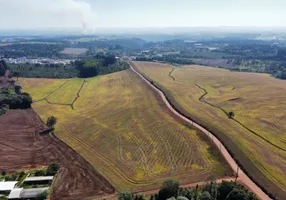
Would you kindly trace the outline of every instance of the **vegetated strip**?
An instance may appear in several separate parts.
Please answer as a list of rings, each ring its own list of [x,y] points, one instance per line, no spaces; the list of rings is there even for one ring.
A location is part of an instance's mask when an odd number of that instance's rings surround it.
[[[258,193],[264,197],[264,199],[268,199],[275,198],[275,196],[269,192],[263,187],[254,180],[237,159],[230,149],[226,146],[224,142],[218,139],[217,135],[213,133],[207,128],[202,125],[198,122],[187,115],[178,110],[170,100],[161,87],[156,84],[151,80],[140,73],[136,70],[134,69],[137,69],[135,65],[133,63],[129,63],[133,71],[146,81],[156,90],[160,93],[161,92],[166,100],[167,102],[175,112],[187,121],[189,120],[199,128],[203,129],[212,134],[212,136],[215,136],[215,139],[221,143],[226,150],[232,160],[239,166],[242,171],[244,176],[250,180],[249,185],[245,185],[256,194],[258,192],[253,190],[253,187],[262,190]],[[241,155],[247,159],[249,159],[243,154]],[[242,184],[246,184],[245,182],[241,182]],[[210,137],[207,133],[206,136]],[[255,166],[249,166],[252,168]],[[255,169],[254,169],[254,170],[258,171]],[[227,161],[229,164],[228,160]],[[264,174],[259,174],[262,175]]]
[[[41,99],[40,99],[32,102],[34,103],[45,100],[47,100],[47,98],[60,89],[68,82],[71,80],[68,80],[62,84],[56,89],[54,90],[49,94]]]
[[[283,151],[286,152],[286,149],[283,148],[273,143],[262,136],[246,126],[238,120],[233,118],[229,118],[234,121],[244,128],[248,130],[248,131],[252,133],[266,142],[271,145],[277,148],[278,149]],[[208,105],[220,110],[226,114],[227,117],[228,115],[227,111],[220,107],[210,103],[203,98],[207,95],[208,95],[208,92],[202,87],[198,84],[196,84],[197,87],[204,91],[204,94],[198,99],[202,102],[208,104]]]
[[[199,186],[203,186],[209,183],[207,182],[196,182],[198,183],[194,183],[188,184],[180,185],[180,188],[193,188],[197,186],[197,185]],[[160,189],[153,189],[155,190],[141,191],[134,193],[135,194],[144,193],[146,195],[153,195],[158,194],[159,190]],[[215,180],[216,183],[222,183],[223,181],[227,181],[229,182],[234,181],[232,182],[236,181],[236,179],[232,177],[226,177],[219,179]]]
[[[80,96],[80,92],[81,92],[84,86],[87,81],[87,79],[84,79],[84,80],[80,88],[77,93],[77,96],[73,101],[70,106],[71,106],[71,107],[74,111],[74,105],[77,100]]]
[[[71,104],[55,103],[51,102],[47,99],[44,99],[48,104],[55,105],[67,106],[71,106]]]

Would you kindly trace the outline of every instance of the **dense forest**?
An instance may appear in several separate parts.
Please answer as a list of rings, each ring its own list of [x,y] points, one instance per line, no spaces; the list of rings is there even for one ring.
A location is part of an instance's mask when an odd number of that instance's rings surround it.
[[[124,70],[129,68],[129,64],[117,60],[114,55],[109,55],[99,54],[91,58],[88,58],[80,60],[77,60],[69,65],[51,64],[44,65],[36,64],[13,64],[9,65],[10,71],[11,69],[12,76],[18,77],[39,78],[70,78],[79,77],[84,78],[111,73]]]
[[[231,182],[223,181],[222,183],[218,184],[214,182],[210,182],[204,186],[192,188],[179,188],[179,182],[175,180],[166,180],[162,185],[158,193],[148,198],[142,194],[131,195],[133,194],[126,192],[120,193],[119,200],[178,200],[258,200],[258,198],[251,192],[247,190],[244,186],[239,184],[235,182]]]

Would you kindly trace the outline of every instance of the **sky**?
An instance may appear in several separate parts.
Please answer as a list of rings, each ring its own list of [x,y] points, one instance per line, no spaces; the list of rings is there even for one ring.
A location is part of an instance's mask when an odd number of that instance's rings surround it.
[[[1,9],[0,16],[0,30],[29,29],[72,29],[93,30],[101,28],[128,28],[161,27],[202,27],[233,26],[247,26],[252,27],[265,26],[286,26],[286,0],[0,0]]]

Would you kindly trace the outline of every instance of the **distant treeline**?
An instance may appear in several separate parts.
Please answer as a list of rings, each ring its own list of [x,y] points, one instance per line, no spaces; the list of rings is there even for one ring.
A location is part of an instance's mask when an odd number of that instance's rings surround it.
[[[189,65],[194,64],[194,63],[191,59],[187,58],[182,58],[177,55],[163,55],[165,56],[160,56],[144,57],[145,56],[138,57],[137,56],[136,61],[156,61],[168,63],[172,64]]]
[[[94,57],[94,58],[79,60],[74,62],[73,64],[75,68],[79,70],[79,77],[85,78],[94,76],[107,74],[124,70],[129,68],[129,65],[125,62],[123,62],[117,61],[114,55],[107,55],[99,54]]]
[[[116,72],[124,70],[129,68],[129,64],[117,60],[114,55],[108,55],[100,54],[91,58],[81,59],[83,60],[78,60],[69,65],[55,64],[40,65],[38,64],[13,64],[9,65],[10,71],[11,69],[12,76],[16,77],[41,78],[70,78],[79,77],[84,78]]]

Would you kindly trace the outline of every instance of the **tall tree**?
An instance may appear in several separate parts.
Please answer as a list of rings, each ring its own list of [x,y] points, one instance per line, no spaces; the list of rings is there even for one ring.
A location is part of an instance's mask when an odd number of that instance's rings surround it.
[[[57,118],[53,116],[52,116],[48,118],[47,122],[47,126],[51,128],[54,128],[54,126],[57,122]]]
[[[171,180],[166,180],[162,185],[159,192],[158,199],[161,200],[165,200],[172,197],[177,197],[179,189],[179,182],[176,180],[169,179]]]

